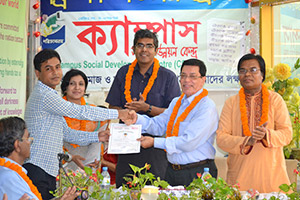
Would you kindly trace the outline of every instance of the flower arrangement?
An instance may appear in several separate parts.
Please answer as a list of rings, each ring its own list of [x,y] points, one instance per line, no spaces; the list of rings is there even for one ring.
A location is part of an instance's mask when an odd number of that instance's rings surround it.
[[[284,153],[287,158],[291,156],[292,148],[300,148],[300,111],[299,113],[300,105],[300,98],[297,87],[300,87],[300,79],[296,77],[295,79],[290,77],[293,71],[296,70],[300,67],[300,58],[296,62],[292,71],[290,66],[286,64],[282,63],[277,64],[273,69],[267,66],[266,71],[266,77],[264,82],[268,89],[273,90],[281,95],[286,103],[289,111],[292,124],[293,128],[293,138],[290,144],[284,148]]]
[[[237,184],[233,186],[229,185],[221,178],[216,179],[210,176],[211,177],[204,177],[204,179],[201,178],[201,174],[197,174],[198,178],[194,179],[192,183],[185,189],[190,190],[189,196],[190,198],[203,199],[224,199],[237,200],[241,200],[241,195],[238,189],[239,189],[239,184]]]
[[[136,166],[129,164],[133,172],[133,174],[128,174],[127,176],[129,177],[123,177],[124,179],[127,183],[122,185],[123,190],[127,190],[130,194],[130,191],[134,190],[138,190],[139,191],[137,197],[139,200],[141,195],[140,191],[146,184],[150,184],[157,187],[166,188],[169,184],[165,181],[160,179],[160,177],[155,178],[155,176],[150,172],[147,171],[150,169],[151,165],[146,163],[143,167],[140,168]]]
[[[61,175],[56,177],[56,181],[60,184],[54,192],[50,192],[56,197],[61,197],[68,187],[76,186],[77,190],[82,191],[87,191],[88,195],[87,196],[93,199],[102,199],[104,195],[110,193],[111,189],[107,190],[101,188],[101,183],[103,179],[103,178],[102,174],[97,170],[95,173],[90,167],[84,167],[84,170],[80,169],[73,171],[69,169],[65,172],[64,170],[61,174]]]

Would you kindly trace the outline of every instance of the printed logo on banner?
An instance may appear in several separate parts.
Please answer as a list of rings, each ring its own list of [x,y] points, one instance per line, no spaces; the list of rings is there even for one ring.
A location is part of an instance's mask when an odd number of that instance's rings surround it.
[[[62,45],[65,41],[65,27],[62,27],[61,29],[54,34],[50,35],[46,37],[42,37],[42,44],[43,48],[48,48],[55,49]]]
[[[50,48],[55,49],[62,45],[65,41],[65,28],[63,20],[62,12],[60,11],[59,11],[49,16],[47,14],[43,14],[42,17],[42,21],[40,31],[41,29],[42,40],[42,44],[43,48]]]

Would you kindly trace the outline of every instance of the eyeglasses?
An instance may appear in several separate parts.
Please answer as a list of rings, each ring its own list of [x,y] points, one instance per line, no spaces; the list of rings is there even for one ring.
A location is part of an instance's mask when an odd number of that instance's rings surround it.
[[[180,74],[180,79],[183,79],[181,80],[189,78],[192,80],[195,80],[199,78],[202,78],[201,74],[200,76],[192,75],[189,76],[185,74]]]
[[[33,142],[34,138],[33,137],[30,137],[26,138],[21,138],[20,140],[21,142],[25,140],[27,140],[31,145]]]
[[[135,45],[138,49],[144,49],[142,48],[146,47],[146,49],[150,49],[154,48],[154,45],[152,44],[146,44],[146,45],[142,43],[139,43]]]
[[[238,73],[240,74],[244,74],[243,75],[247,73],[248,71],[252,74],[256,74],[259,73],[260,69],[253,67],[254,68],[250,68],[249,70],[243,68],[239,69]]]

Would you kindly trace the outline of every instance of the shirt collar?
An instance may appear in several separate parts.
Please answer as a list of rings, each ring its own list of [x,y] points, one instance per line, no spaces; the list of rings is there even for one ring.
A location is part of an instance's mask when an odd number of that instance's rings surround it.
[[[151,76],[153,71],[154,61],[152,64],[145,74],[149,74],[147,75]],[[139,65],[137,62],[136,68],[135,66],[134,71],[139,71]]]
[[[182,102],[187,101],[190,103],[193,101],[195,97],[199,95],[203,90],[203,88],[201,89],[197,92],[191,96],[187,98],[187,97],[185,94],[182,100]]]
[[[21,167],[23,171],[27,174],[27,170],[24,168],[18,163],[13,160],[8,158],[9,157],[2,157],[7,161],[5,162],[10,161],[12,163],[13,163]]]
[[[262,93],[262,88],[261,90],[257,92],[253,95],[249,94],[250,93],[245,93],[245,97],[249,99],[251,99],[251,97],[255,97],[261,95]]]
[[[42,83],[39,79],[37,84],[43,88],[55,93],[56,95],[57,93],[57,91],[52,88],[51,88],[43,83]]]

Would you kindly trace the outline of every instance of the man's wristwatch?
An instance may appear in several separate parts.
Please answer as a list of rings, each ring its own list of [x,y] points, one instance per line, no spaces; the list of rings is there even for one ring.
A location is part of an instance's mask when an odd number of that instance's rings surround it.
[[[147,113],[150,113],[152,109],[152,105],[149,105],[149,109],[145,112]]]

